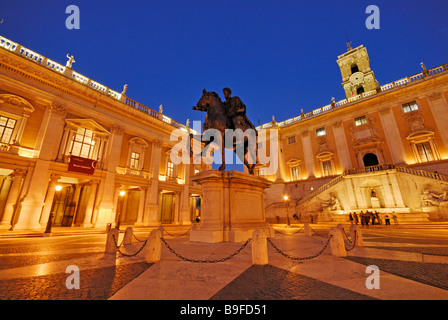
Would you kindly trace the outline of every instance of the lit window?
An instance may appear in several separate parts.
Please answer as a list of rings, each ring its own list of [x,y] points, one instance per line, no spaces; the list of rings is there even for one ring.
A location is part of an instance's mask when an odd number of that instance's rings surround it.
[[[418,107],[415,101],[408,103],[402,105],[403,111],[405,113],[413,111],[418,110]]]
[[[429,142],[425,142],[423,143],[419,143],[415,145],[417,149],[421,162],[426,162],[435,160],[433,154],[431,146]]]
[[[298,166],[295,166],[290,168],[291,170],[291,174],[293,182],[294,181],[296,181],[300,179],[300,171]]]
[[[139,168],[140,154],[135,152],[132,152],[131,155],[130,164],[130,168],[134,170],[138,170]]]
[[[290,145],[288,144],[292,144],[296,143],[296,139],[295,136],[290,136],[292,137],[288,137],[287,140],[287,144]]]
[[[95,145],[94,136],[94,132],[91,130],[83,128],[79,128],[73,138],[71,150],[70,155],[77,156],[85,158],[93,159],[94,149]]]
[[[265,169],[261,168],[260,167],[258,174],[260,177],[264,177],[265,175]]]
[[[14,128],[17,122],[16,120],[12,119],[2,116],[0,116],[0,142],[3,143],[9,144],[11,139],[12,134],[14,130]]]
[[[167,171],[166,176],[170,177],[174,177],[174,164],[170,161],[168,159],[167,166]]]
[[[322,162],[323,176],[329,176],[333,174],[332,165],[332,164],[331,160],[327,160]]]
[[[316,129],[316,134],[317,136],[321,136],[326,135],[326,132],[325,128],[318,128],[320,129]]]
[[[366,116],[362,116],[362,117],[355,118],[355,125],[358,126],[368,123],[367,122]]]

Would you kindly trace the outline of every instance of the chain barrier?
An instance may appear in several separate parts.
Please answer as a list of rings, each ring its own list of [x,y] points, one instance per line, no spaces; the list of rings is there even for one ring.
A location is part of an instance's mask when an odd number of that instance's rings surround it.
[[[136,237],[134,233],[132,233],[133,238],[137,240],[137,242],[143,242],[147,240],[141,240]]]
[[[141,249],[137,250],[138,251],[132,254],[128,254],[121,251],[120,248],[122,246],[123,242],[118,246],[117,243],[115,236],[116,235],[112,235],[113,240],[118,252],[122,255],[127,257],[131,257],[135,256],[141,252],[146,245],[148,239],[144,241],[143,245],[139,248]]]
[[[345,239],[350,243],[351,243],[353,242],[349,239],[347,234],[346,233],[345,228],[342,228],[343,234]]]
[[[291,233],[285,233],[278,230],[274,228],[273,229],[277,232],[283,235],[292,235],[300,232],[304,227],[303,225],[298,231]]]
[[[356,229],[354,232],[354,237],[353,241],[349,240],[346,234],[345,235],[345,231],[344,230],[344,235],[351,244],[352,242],[352,247],[350,248],[345,247],[346,251],[350,251],[354,249],[356,244]]]
[[[184,233],[179,235],[175,235],[171,234],[164,229],[162,230],[168,235],[174,237],[180,237],[185,235],[190,232],[193,226],[192,226]]]
[[[312,231],[318,236],[323,238],[325,237],[321,235],[317,232],[310,226],[309,227],[311,230]]]
[[[242,251],[248,244],[252,239],[250,238],[238,249],[232,254],[226,257],[220,259],[210,260],[202,260],[192,259],[184,257],[179,254],[172,248],[169,245],[163,237],[161,237],[162,242],[163,242],[168,249],[175,255],[182,260],[190,262],[199,263],[214,263],[223,262],[231,259]]]
[[[325,251],[329,244],[332,237],[332,235],[330,235],[327,241],[323,247],[319,252],[314,255],[307,257],[295,257],[288,254],[279,249],[271,240],[270,238],[267,238],[268,243],[274,248],[276,252],[292,260],[309,260],[315,258],[319,256]]]

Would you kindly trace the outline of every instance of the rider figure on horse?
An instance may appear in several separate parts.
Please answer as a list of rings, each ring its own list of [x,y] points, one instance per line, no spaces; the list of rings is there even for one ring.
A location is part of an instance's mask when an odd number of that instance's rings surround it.
[[[224,111],[227,117],[227,128],[240,129],[244,131],[249,127],[257,132],[254,125],[250,121],[246,115],[246,107],[239,97],[235,96],[231,98],[231,92],[232,92],[230,88],[227,87],[223,89],[223,93],[226,100],[223,103]]]

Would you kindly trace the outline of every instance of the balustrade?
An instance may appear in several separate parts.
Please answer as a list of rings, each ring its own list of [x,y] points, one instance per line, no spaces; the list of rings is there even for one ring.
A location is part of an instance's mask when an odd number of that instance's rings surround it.
[[[14,52],[22,56],[46,67],[56,72],[63,74],[65,73],[66,67],[40,55],[39,54],[20,45],[4,37],[0,36],[0,47],[12,52]],[[423,79],[425,75],[436,75],[448,70],[447,63],[442,65],[411,76],[384,85],[380,87],[382,92],[414,82]],[[120,101],[123,96],[119,93],[110,89],[103,85],[73,71],[70,75],[65,75],[70,77],[74,80],[116,100]],[[177,128],[184,126],[163,115],[161,119],[157,112],[137,102],[126,97],[125,104],[149,115],[172,125]],[[281,126],[287,126],[311,117],[317,116],[326,111],[333,109],[331,104],[296,117],[281,122]],[[364,97],[372,96],[376,94],[376,89],[368,92],[346,99],[334,103],[334,107],[340,107],[350,103],[355,102]],[[272,126],[272,123],[266,123],[258,128],[268,128]]]

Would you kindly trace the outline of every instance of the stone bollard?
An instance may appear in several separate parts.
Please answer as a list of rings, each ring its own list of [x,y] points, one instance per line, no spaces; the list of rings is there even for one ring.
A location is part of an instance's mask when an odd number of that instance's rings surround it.
[[[114,255],[117,251],[117,249],[119,233],[118,229],[114,228],[108,232],[106,243],[105,252],[106,253],[114,253]],[[115,237],[115,240],[112,238]]]
[[[346,250],[345,247],[343,232],[340,228],[334,227],[332,228],[331,228],[329,233],[332,237],[330,241],[332,255],[337,256],[343,257],[347,256]]]
[[[124,245],[128,245],[132,244],[133,231],[132,227],[127,227],[125,231],[123,242]]]
[[[305,237],[306,236],[312,236],[312,231],[310,226],[309,223],[305,223],[304,226]]]
[[[355,247],[363,247],[365,246],[363,241],[362,232],[358,225],[351,225],[350,231],[351,239],[352,243],[354,240],[355,244]]]
[[[255,229],[253,233],[252,238],[252,263],[256,265],[264,265],[268,264],[268,258],[267,243],[266,236],[263,230],[259,229]]]
[[[162,242],[161,237],[162,239],[162,233],[159,227],[159,229],[152,230],[148,238],[146,247],[147,246],[145,254],[145,261],[148,263],[154,263],[159,261],[161,257],[161,250]]]

